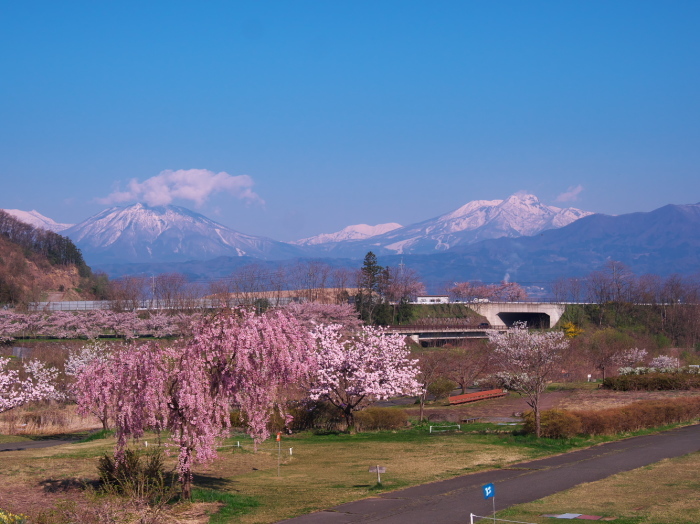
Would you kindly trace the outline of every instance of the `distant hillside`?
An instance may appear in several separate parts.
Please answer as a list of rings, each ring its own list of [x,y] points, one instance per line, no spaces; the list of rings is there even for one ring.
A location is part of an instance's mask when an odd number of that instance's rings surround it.
[[[0,209],[0,304],[11,304],[20,305],[39,300],[82,299],[93,298],[101,293],[101,288],[106,286],[106,277],[95,277],[84,261],[80,250],[67,238],[50,231],[34,227],[18,220]]]

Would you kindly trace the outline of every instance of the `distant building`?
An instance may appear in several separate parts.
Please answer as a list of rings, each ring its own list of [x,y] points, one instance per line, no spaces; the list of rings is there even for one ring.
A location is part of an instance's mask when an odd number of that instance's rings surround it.
[[[450,301],[449,296],[445,295],[428,295],[426,296],[417,296],[414,304],[448,304]]]

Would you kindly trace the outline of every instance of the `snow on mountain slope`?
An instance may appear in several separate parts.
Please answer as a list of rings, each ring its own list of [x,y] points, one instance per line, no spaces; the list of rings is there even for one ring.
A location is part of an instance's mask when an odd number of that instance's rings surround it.
[[[483,240],[504,237],[532,236],[544,230],[562,227],[592,213],[573,208],[564,209],[542,204],[535,195],[519,193],[502,200],[479,200],[470,202],[452,212],[360,241],[344,243],[322,243],[314,245],[315,249],[324,251],[335,256],[359,257],[371,249],[378,254],[429,254],[438,251],[446,251],[458,245],[465,245]]]
[[[259,258],[286,258],[298,255],[298,248],[265,238],[239,233],[204,216],[182,207],[171,205],[150,207],[141,203],[125,207],[114,207],[103,211],[64,232],[76,242],[89,262],[162,262],[209,259],[219,256],[249,256]]]
[[[425,253],[448,250],[456,245],[470,244],[485,239],[505,237],[531,236],[545,230],[562,227],[592,213],[572,208],[563,209],[542,204],[535,195],[518,193],[504,200],[482,201],[473,201],[454,211],[420,223],[390,232],[376,239],[384,248],[397,253]]]
[[[361,224],[348,226],[339,231],[334,233],[322,234],[315,236],[291,242],[291,244],[305,246],[346,241],[351,240],[361,240],[386,233],[402,227],[399,223],[387,223],[373,226],[365,224]]]
[[[55,232],[60,232],[73,226],[73,224],[68,224],[58,223],[34,210],[30,211],[26,211],[15,209],[5,209],[4,211],[11,215],[22,222],[40,228]]]

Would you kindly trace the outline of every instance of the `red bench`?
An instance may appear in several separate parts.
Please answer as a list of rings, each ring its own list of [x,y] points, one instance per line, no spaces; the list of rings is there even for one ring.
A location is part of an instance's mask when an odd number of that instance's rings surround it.
[[[483,400],[498,398],[506,396],[508,393],[501,389],[490,390],[472,393],[448,397],[450,405],[454,405],[468,403]]]

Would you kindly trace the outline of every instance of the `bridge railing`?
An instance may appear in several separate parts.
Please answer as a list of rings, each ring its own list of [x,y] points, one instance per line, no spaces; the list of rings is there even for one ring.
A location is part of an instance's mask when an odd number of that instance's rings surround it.
[[[387,331],[400,332],[436,332],[448,330],[453,331],[479,331],[502,330],[507,329],[507,326],[503,325],[498,325],[480,326],[477,324],[446,324],[422,324],[400,325],[392,325],[386,326]]]

